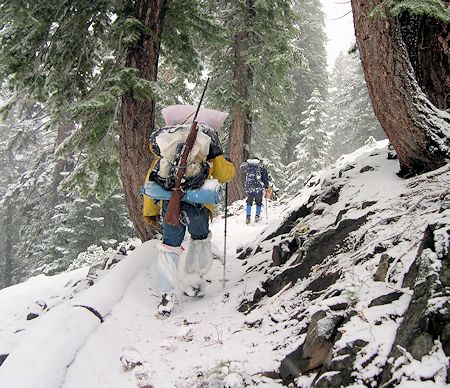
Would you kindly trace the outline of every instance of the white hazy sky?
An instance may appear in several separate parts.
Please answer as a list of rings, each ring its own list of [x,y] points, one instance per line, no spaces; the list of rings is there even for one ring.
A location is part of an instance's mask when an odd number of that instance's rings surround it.
[[[323,6],[325,13],[326,32],[328,36],[327,51],[327,67],[328,71],[332,70],[335,60],[341,51],[346,52],[354,42],[353,18],[352,17],[350,0],[320,0]]]

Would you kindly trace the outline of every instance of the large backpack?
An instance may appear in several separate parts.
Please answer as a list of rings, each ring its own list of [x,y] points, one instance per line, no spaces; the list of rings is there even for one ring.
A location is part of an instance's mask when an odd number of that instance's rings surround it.
[[[167,190],[171,190],[174,186],[174,180],[185,142],[189,133],[191,126],[190,124],[164,127],[153,132],[150,137],[150,146],[153,156],[158,159],[150,175],[150,180],[157,182],[160,186]],[[196,141],[188,157],[185,176],[182,186],[183,190],[193,189],[201,187],[204,183],[208,176],[210,167],[208,161],[221,154],[220,144],[216,131],[204,124],[199,123]]]
[[[249,159],[243,163],[242,168],[244,176],[244,188],[246,195],[258,195],[264,192],[263,171],[263,167],[258,159]]]

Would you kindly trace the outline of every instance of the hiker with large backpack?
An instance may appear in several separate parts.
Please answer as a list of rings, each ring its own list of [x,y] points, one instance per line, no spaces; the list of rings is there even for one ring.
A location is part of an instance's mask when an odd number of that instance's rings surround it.
[[[256,212],[254,220],[255,224],[261,220],[261,215],[262,201],[264,193],[269,187],[269,178],[267,170],[259,159],[255,158],[249,158],[241,166],[243,180],[244,190],[247,197],[246,216],[246,224],[250,224],[251,220],[251,210],[254,201],[256,205]]]
[[[157,311],[162,315],[169,316],[174,305],[176,291],[192,297],[203,295],[204,276],[209,270],[212,264],[213,256],[211,249],[211,233],[209,229],[209,219],[213,215],[214,205],[219,199],[218,192],[221,187],[220,183],[228,182],[233,178],[235,171],[233,163],[224,158],[217,131],[222,125],[228,114],[210,109],[197,109],[196,118],[193,123],[195,107],[187,105],[175,105],[163,109],[162,113],[167,126],[153,132],[150,139],[150,149],[153,159],[144,187],[144,200],[143,217],[149,223],[155,225],[162,221],[163,240],[160,249],[156,278],[157,286],[161,294],[161,300]],[[174,190],[180,190],[179,215],[168,217],[169,199],[173,199]],[[181,156],[186,147],[194,122],[197,132],[185,164],[181,167]],[[181,256],[183,250],[181,246],[187,229],[191,236],[187,253]],[[176,177],[178,169],[183,169],[181,184],[179,188],[176,187]]]

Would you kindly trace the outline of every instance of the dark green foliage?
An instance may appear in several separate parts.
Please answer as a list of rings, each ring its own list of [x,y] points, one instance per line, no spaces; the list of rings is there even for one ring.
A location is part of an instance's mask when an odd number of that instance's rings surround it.
[[[123,44],[119,37],[127,38],[131,33],[126,29],[127,25],[120,17],[112,18],[114,13],[120,15],[120,9],[115,8],[116,3],[111,1],[80,1],[74,2],[38,0],[32,3],[26,2],[2,1],[0,44],[2,48],[0,55],[1,70],[0,74],[14,92],[25,95],[43,104],[52,118],[46,125],[55,130],[68,121],[79,122],[73,135],[74,143],[67,142],[65,150],[85,154],[91,152],[99,154],[99,142],[103,147],[109,143],[101,141],[108,131],[104,128],[117,129],[113,112],[121,92],[130,82],[128,75],[120,77],[118,63],[123,51]],[[76,158],[81,164],[79,171],[91,172],[94,166],[86,167],[83,155]],[[116,172],[108,177],[113,182],[112,189],[116,189],[119,183]],[[110,152],[110,156],[99,162],[99,166],[104,166],[107,160],[115,159],[116,155]],[[91,189],[97,189],[99,193],[105,188],[91,185]],[[78,182],[82,183],[81,175],[78,173]],[[112,164],[117,167],[117,159]]]
[[[296,16],[292,9],[293,1],[231,1],[210,2],[210,14],[215,16],[220,22],[221,30],[215,41],[204,48],[209,73],[212,77],[208,94],[208,104],[213,107],[230,112],[230,124],[235,107],[246,113],[251,125],[251,144],[243,144],[246,153],[262,157],[278,185],[283,186],[283,171],[280,155],[281,147],[284,143],[286,131],[290,128],[285,108],[293,96],[292,79],[289,71],[300,58],[300,51],[293,44],[297,37]],[[245,48],[243,55],[248,69],[246,81],[240,80],[247,91],[247,96],[241,96],[237,93],[235,76],[236,66],[236,37],[244,33],[243,44]],[[228,142],[227,133],[222,136]]]
[[[43,230],[40,239],[41,243],[34,241],[34,237],[31,238],[33,247],[31,251],[24,245],[23,249],[27,251],[30,260],[29,267],[32,275],[41,273],[52,274],[66,270],[79,254],[93,244],[106,248],[114,248],[121,242],[134,236],[134,231],[124,205],[123,195],[113,195],[100,204],[95,198],[80,199],[75,194],[66,196],[66,201],[55,207],[51,227]],[[33,237],[33,225],[29,225],[26,232]]]
[[[291,44],[297,33],[294,27],[295,15],[292,10],[292,1],[287,0],[267,1],[229,1],[225,0],[211,6],[211,11],[221,21],[222,33],[216,43],[205,49],[209,59],[211,79],[210,97],[213,105],[226,111],[230,111],[236,104],[251,112],[253,122],[261,126],[268,127],[272,132],[286,129],[287,120],[281,108],[287,103],[293,85],[287,73],[300,53]],[[234,90],[235,86],[233,80],[235,61],[235,37],[240,32],[246,32],[246,41],[245,62],[249,65],[251,74],[251,82],[248,86],[249,94],[247,99],[240,99]]]
[[[17,198],[21,183],[29,185],[32,174],[28,174],[24,182],[17,182],[18,178],[26,171],[28,166],[32,166],[38,161],[31,145],[44,146],[43,142],[37,138],[36,133],[30,133],[29,128],[35,126],[41,113],[39,108],[29,104],[22,106],[22,113],[16,108],[12,107],[6,116],[7,118],[0,123],[0,220],[0,248],[3,253],[0,259],[0,287],[13,284],[15,280],[14,268],[19,264],[15,254],[17,236],[21,226],[17,219],[20,203]],[[23,121],[18,119],[20,113],[24,117]]]
[[[450,13],[446,7],[446,4],[441,0],[386,0],[379,6],[375,7],[372,12],[372,16],[377,16],[384,15],[384,9],[388,9],[393,16],[398,16],[404,13],[408,13],[411,15],[420,16],[422,15],[431,17],[446,23],[450,23]]]
[[[69,121],[76,124],[73,133],[58,150],[58,155],[74,155],[76,166],[74,172],[67,177],[63,187],[67,189],[78,187],[83,195],[95,194],[105,198],[121,186],[118,171],[118,114],[120,110],[121,98],[127,91],[132,91],[135,99],[155,99],[164,103],[176,103],[179,96],[188,101],[190,97],[185,84],[185,79],[194,80],[199,76],[201,69],[197,46],[201,40],[213,39],[216,27],[206,13],[202,1],[176,0],[168,2],[165,15],[166,21],[161,45],[162,53],[160,72],[163,82],[159,84],[142,79],[136,69],[124,67],[126,49],[137,42],[142,34],[152,33],[135,18],[132,6],[126,2],[111,0],[94,1],[78,0],[74,2],[38,0],[32,3],[7,1],[0,2],[2,12],[0,16],[0,75],[14,92],[30,97],[44,104],[52,120],[46,125],[55,130],[63,123]]]
[[[256,154],[264,158],[270,155],[270,163],[266,162],[269,170],[272,174],[278,187],[284,190],[286,183],[284,178],[286,174],[287,164],[297,161],[295,147],[302,140],[304,128],[302,123],[305,119],[303,112],[307,110],[309,100],[315,88],[321,95],[326,97],[328,77],[326,69],[326,51],[325,47],[326,39],[324,20],[324,15],[319,2],[311,0],[294,3],[294,10],[296,15],[295,24],[298,33],[292,43],[296,47],[297,60],[292,64],[289,77],[294,86],[293,95],[285,95],[290,99],[277,108],[284,112],[285,118],[279,131],[274,134],[270,127],[255,126],[255,132],[252,147]],[[301,173],[296,171],[292,164],[288,174],[289,178],[295,173],[297,177]],[[301,188],[303,176],[295,186]]]
[[[79,98],[89,91],[95,68],[102,62],[105,46],[98,46],[96,42],[105,40],[111,25],[111,8],[107,1],[78,1],[74,4],[63,1],[52,1],[38,0],[33,2],[15,1],[1,1],[2,9],[0,20],[2,31],[0,36],[1,52],[1,75],[10,77],[7,82],[13,87],[26,90],[29,95],[40,102],[51,103],[54,109],[58,110],[58,105]]]

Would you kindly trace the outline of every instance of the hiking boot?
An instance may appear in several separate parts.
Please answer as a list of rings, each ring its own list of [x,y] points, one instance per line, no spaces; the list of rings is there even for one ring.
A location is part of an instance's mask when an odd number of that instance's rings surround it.
[[[159,314],[164,316],[169,317],[174,306],[174,295],[171,293],[166,293],[162,295],[161,301],[158,307],[158,312]]]
[[[257,223],[260,221],[261,221],[261,217],[258,215],[256,215],[255,218],[254,222]]]
[[[246,216],[246,223],[247,225],[250,224],[251,221],[250,216]]]

